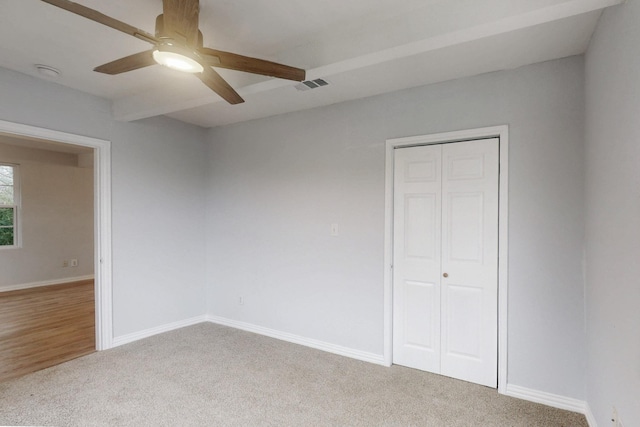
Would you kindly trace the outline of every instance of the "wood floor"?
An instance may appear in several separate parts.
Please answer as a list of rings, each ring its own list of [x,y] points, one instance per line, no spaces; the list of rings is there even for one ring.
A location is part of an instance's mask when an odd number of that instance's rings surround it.
[[[34,288],[0,293],[0,382],[48,367],[91,353],[95,351],[95,322],[94,281],[90,280],[58,285]]]

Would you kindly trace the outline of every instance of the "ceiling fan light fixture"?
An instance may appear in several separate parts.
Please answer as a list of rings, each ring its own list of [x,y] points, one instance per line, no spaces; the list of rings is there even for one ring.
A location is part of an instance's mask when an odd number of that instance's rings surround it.
[[[190,73],[202,73],[204,68],[197,59],[196,54],[192,53],[185,49],[182,49],[173,45],[166,44],[164,45],[159,45],[153,52],[153,59],[159,64],[175,70]]]

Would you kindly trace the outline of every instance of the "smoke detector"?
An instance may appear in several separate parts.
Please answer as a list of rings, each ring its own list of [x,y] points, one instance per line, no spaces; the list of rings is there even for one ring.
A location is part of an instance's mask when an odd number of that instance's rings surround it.
[[[36,64],[35,66],[39,74],[49,78],[55,78],[59,76],[61,72],[57,69],[53,67],[41,64]]]

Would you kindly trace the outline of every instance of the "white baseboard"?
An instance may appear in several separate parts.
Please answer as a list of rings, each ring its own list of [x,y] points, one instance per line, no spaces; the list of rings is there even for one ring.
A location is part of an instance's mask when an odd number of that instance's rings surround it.
[[[300,345],[359,360],[380,365],[387,366],[383,355],[358,350],[301,336],[240,321],[212,315],[201,315],[195,317],[167,324],[114,338],[112,342],[112,347],[116,347],[169,331],[205,322],[209,322],[242,330]],[[595,419],[587,403],[581,400],[558,395],[511,384],[506,384],[505,395],[561,409],[584,414],[590,427],[598,427]]]
[[[366,352],[325,342],[296,335],[235,320],[216,316],[208,315],[207,320],[213,323],[231,327],[285,341],[301,345],[339,355],[367,362],[386,366],[383,355]]]
[[[0,292],[5,292],[39,287],[55,285],[74,282],[79,281],[90,280],[94,279],[94,275],[87,275],[85,276],[70,277],[51,280],[43,281],[12,285],[0,286]]]
[[[585,411],[584,413],[588,423],[589,427],[597,427],[597,423],[588,403],[585,403]]]
[[[112,348],[150,337],[158,334],[193,325],[207,321],[206,315],[201,315],[195,317],[171,323],[133,333],[117,337],[112,340]]]
[[[586,402],[581,400],[558,395],[511,384],[507,384],[505,395],[530,401],[561,409],[579,413],[586,415]]]
[[[293,334],[248,323],[222,317],[210,315],[202,315],[114,338],[111,347],[116,347],[169,331],[205,322],[209,322],[242,330],[300,345],[359,360],[380,365],[387,366],[383,355],[366,352]],[[511,384],[506,384],[505,395],[561,409],[584,414],[590,427],[598,427],[595,419],[587,403],[581,400],[558,395]]]
[[[189,326],[204,322],[209,322],[242,330],[297,344],[343,356],[375,364],[386,366],[383,355],[366,352],[292,334],[247,323],[221,317],[208,315],[202,315],[168,324],[113,338],[112,348],[127,344],[136,341],[162,333]]]

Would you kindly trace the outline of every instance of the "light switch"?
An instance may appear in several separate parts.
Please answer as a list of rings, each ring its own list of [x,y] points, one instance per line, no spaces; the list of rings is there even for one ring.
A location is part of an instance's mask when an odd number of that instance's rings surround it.
[[[336,223],[332,223],[331,226],[331,236],[338,236],[338,224]]]

